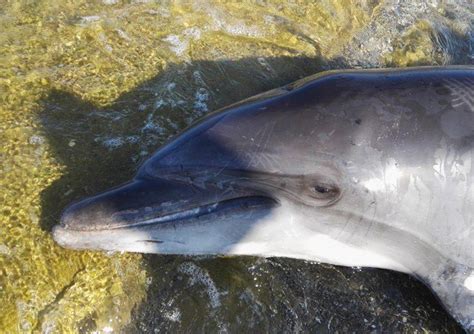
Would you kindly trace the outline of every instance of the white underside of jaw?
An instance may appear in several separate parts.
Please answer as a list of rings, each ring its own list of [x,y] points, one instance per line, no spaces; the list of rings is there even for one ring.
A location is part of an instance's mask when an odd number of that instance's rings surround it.
[[[250,233],[244,238],[236,242],[225,244],[225,240],[220,239],[221,243],[215,249],[212,240],[196,245],[197,240],[185,241],[185,238],[173,239],[164,237],[159,239],[152,236],[148,233],[136,229],[124,231],[115,230],[99,235],[81,236],[77,243],[69,238],[66,245],[73,248],[86,249],[98,249],[121,252],[125,251],[129,252],[167,254],[200,255],[240,255],[270,257],[286,257],[353,267],[374,267],[395,270],[402,272],[411,273],[407,268],[384,255],[346,245],[325,235],[315,235],[304,238],[287,238],[269,241],[262,241],[257,239]],[[94,240],[92,244],[87,243],[86,239]]]
[[[253,255],[267,257],[286,257],[352,267],[370,267],[394,270],[407,273],[412,273],[409,269],[387,256],[366,250],[346,245],[325,235],[318,235],[305,239],[287,240],[280,242],[273,243],[251,242],[241,241],[228,247],[226,253],[232,255]]]
[[[252,215],[252,223],[244,223],[240,216],[204,224],[188,224],[184,222],[181,228],[158,229],[134,228],[81,232],[58,228],[59,233],[55,232],[55,238],[58,243],[66,247],[81,249],[99,249],[111,251],[123,251],[144,253],[200,255],[204,254],[215,255],[245,255],[269,257],[288,257],[328,263],[339,265],[361,267],[375,267],[395,270],[403,272],[410,272],[407,268],[393,260],[388,255],[375,252],[367,248],[354,247],[323,234],[319,234],[309,230],[294,220],[292,215],[276,212],[259,218]]]

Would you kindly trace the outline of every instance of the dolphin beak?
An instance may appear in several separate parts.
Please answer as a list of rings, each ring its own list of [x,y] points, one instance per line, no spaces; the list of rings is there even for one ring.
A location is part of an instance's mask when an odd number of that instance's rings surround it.
[[[274,200],[245,190],[236,190],[228,191],[212,186],[201,187],[182,181],[159,179],[138,179],[122,186],[90,198],[81,201],[66,208],[61,218],[60,224],[53,228],[53,237],[58,244],[68,248],[107,248],[107,245],[92,244],[94,237],[108,235],[109,239],[113,235],[129,235],[133,233],[159,229],[174,233],[177,224],[182,227],[186,226],[185,222],[199,220],[203,221],[208,217],[218,214],[230,216],[239,212],[274,207],[276,204]]]
[[[186,183],[159,179],[150,180],[146,179],[139,179],[93,197],[87,198],[71,205],[64,210],[59,224],[54,227],[52,232],[54,240],[63,247],[70,248],[88,248],[89,244],[95,235],[114,234],[121,234],[117,232],[133,229],[137,226],[160,221],[160,217],[164,221],[178,212],[184,211],[189,207],[206,204],[215,200],[216,194],[212,189],[200,189]],[[101,245],[89,245],[94,248],[101,248]]]
[[[161,216],[166,216],[176,211],[180,211],[189,206],[201,205],[216,198],[216,194],[206,189],[199,189],[184,183],[158,179],[160,180],[137,180],[93,197],[81,201],[71,205],[64,210],[59,227],[66,229],[78,231],[91,231],[108,230],[133,226]]]

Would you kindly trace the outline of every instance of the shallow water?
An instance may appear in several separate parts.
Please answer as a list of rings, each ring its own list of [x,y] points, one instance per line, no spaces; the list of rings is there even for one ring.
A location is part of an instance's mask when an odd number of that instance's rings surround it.
[[[244,328],[254,331],[290,332],[311,331],[428,331],[451,332],[461,330],[442,309],[428,290],[408,276],[380,270],[342,268],[287,259],[225,258],[212,259],[68,251],[55,246],[49,233],[66,204],[130,179],[140,164],[167,139],[206,113],[241,99],[325,69],[340,68],[459,64],[474,64],[474,8],[470,1],[330,1],[283,4],[277,1],[236,4],[199,1],[192,5],[158,4],[154,2],[106,0],[92,4],[85,1],[8,1],[0,6],[0,229],[0,332],[157,332],[173,330],[226,332]]]

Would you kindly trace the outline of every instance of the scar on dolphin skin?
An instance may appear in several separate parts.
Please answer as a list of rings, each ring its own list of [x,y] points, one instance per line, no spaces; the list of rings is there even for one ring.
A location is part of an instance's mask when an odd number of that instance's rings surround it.
[[[409,273],[430,287],[450,314],[468,331],[474,331],[474,256],[471,237],[474,232],[474,195],[473,190],[474,123],[469,121],[473,110],[474,67],[470,66],[336,71],[323,72],[290,84],[291,89],[278,89],[233,105],[210,114],[162,147],[142,165],[134,179],[122,186],[69,206],[53,231],[55,241],[67,248],[192,255],[241,255],[296,258],[352,267],[374,267]],[[444,152],[455,157],[463,155],[463,168],[455,169]],[[403,117],[407,107],[417,95],[425,97],[417,100],[418,107],[411,110],[409,120]],[[448,89],[453,103],[446,105]],[[469,107],[469,114],[455,109]],[[352,145],[355,136],[361,145]],[[432,89],[445,84],[447,89]],[[439,147],[443,142],[448,150]]]
[[[465,105],[467,106],[471,112],[474,112],[474,79],[466,78],[464,80],[452,79],[445,79],[446,85],[450,90],[451,94],[453,97],[452,102],[452,106],[455,108]]]

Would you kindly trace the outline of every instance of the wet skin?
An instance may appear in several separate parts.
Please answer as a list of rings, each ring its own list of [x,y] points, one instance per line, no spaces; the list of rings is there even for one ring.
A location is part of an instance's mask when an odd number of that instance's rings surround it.
[[[401,70],[347,71],[326,72],[249,99],[209,115],[158,150],[140,169],[133,181],[120,187],[72,205],[64,213],[60,225],[55,227],[53,234],[57,243],[70,248],[177,254],[225,254],[293,257],[342,265],[379,267],[410,273],[432,288],[449,312],[468,330],[474,329],[474,142],[474,67],[448,67]]]

